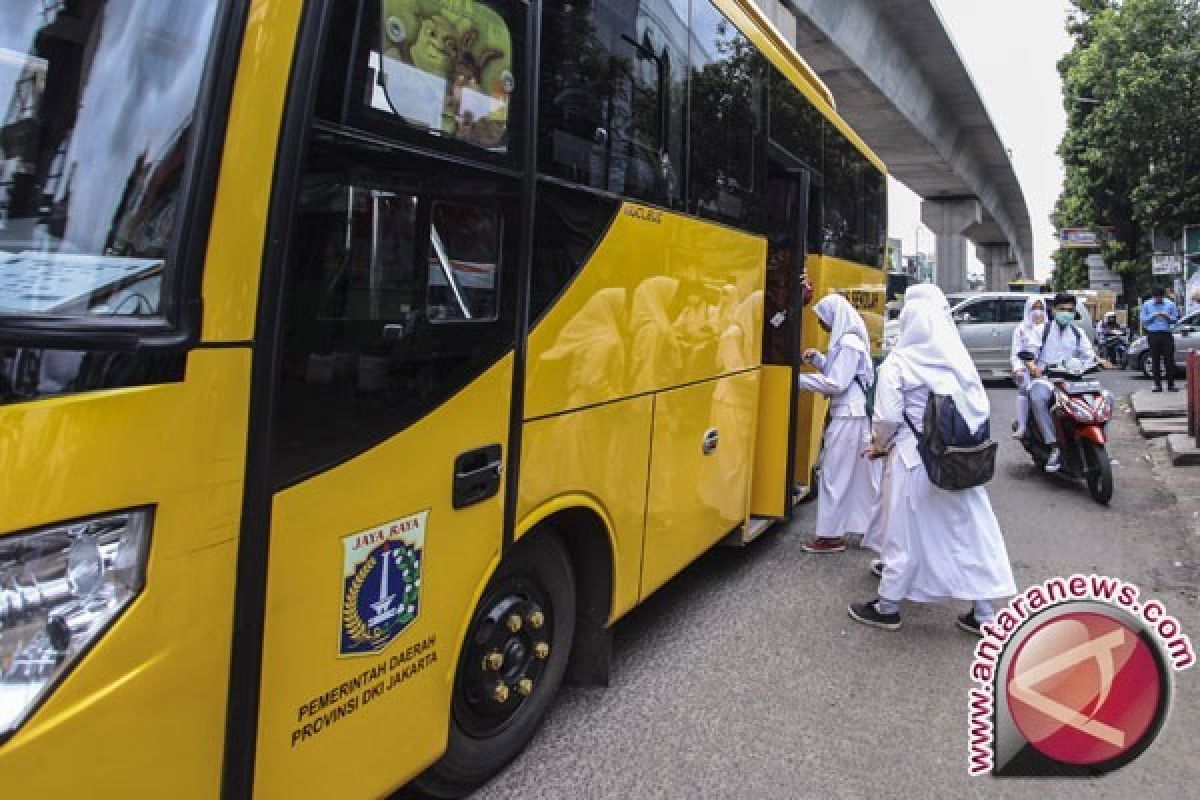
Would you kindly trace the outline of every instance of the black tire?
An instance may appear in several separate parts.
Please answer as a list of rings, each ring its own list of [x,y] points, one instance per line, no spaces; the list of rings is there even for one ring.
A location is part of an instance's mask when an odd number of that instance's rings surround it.
[[[534,531],[522,538],[505,558],[485,590],[468,629],[454,683],[448,745],[442,758],[412,782],[409,788],[417,794],[435,798],[457,798],[465,796],[495,775],[515,758],[534,736],[562,683],[574,635],[576,615],[575,583],[569,555],[559,540],[547,531]],[[480,688],[501,683],[512,686],[507,700],[501,704],[489,693],[481,697]],[[502,650],[508,658],[505,667],[493,671],[486,666],[485,654]],[[523,676],[534,681],[531,693],[523,697],[515,688]],[[549,656],[543,660],[532,655],[537,642],[549,643]],[[543,613],[542,634],[535,631],[529,620],[534,610]],[[504,623],[513,616],[520,616],[524,625],[514,633]]]
[[[1105,505],[1109,504],[1113,495],[1113,484],[1111,460],[1105,447],[1084,439],[1080,444],[1082,449],[1087,471],[1086,481],[1090,495],[1098,503]]]

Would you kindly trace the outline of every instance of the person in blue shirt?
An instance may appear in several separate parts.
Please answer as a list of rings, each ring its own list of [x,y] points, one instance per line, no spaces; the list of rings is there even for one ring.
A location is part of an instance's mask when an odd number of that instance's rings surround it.
[[[1152,300],[1142,304],[1140,317],[1143,328],[1146,333],[1155,384],[1154,392],[1163,392],[1162,379],[1165,370],[1169,392],[1179,391],[1174,382],[1174,352],[1175,348],[1172,330],[1179,319],[1179,312],[1175,302],[1165,297],[1164,287],[1158,286],[1152,290]]]

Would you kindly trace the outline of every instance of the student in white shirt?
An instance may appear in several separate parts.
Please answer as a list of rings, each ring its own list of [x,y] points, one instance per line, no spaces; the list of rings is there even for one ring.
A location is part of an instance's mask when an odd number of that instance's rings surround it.
[[[1068,293],[1060,292],[1053,299],[1054,317],[1052,322],[1047,323],[1036,365],[1039,376],[1030,387],[1030,398],[1033,414],[1046,444],[1053,448],[1044,470],[1052,473],[1061,470],[1061,453],[1057,445],[1057,436],[1051,412],[1054,396],[1054,384],[1039,375],[1048,367],[1060,364],[1071,359],[1078,359],[1089,363],[1097,360],[1091,337],[1075,324],[1078,317],[1076,297]],[[1100,360],[1101,366],[1108,366],[1106,362]]]
[[[1029,391],[1035,377],[1026,363],[1019,357],[1020,353],[1032,353],[1035,357],[1040,352],[1045,327],[1047,320],[1045,298],[1032,294],[1026,301],[1022,323],[1015,328],[1012,339],[1011,350],[1011,363],[1013,371],[1013,378],[1018,388],[1016,403],[1016,427],[1014,431],[1014,438],[1020,439],[1025,436],[1028,422],[1030,406]]]

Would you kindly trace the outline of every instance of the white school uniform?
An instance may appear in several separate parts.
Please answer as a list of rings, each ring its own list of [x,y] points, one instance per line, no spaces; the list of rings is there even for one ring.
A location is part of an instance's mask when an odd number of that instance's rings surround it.
[[[799,390],[820,393],[830,398],[830,420],[824,436],[818,495],[816,535],[821,538],[836,538],[848,533],[869,535],[879,513],[882,464],[866,459],[863,454],[870,442],[871,428],[866,412],[866,396],[863,388],[873,379],[865,326],[851,305],[839,295],[831,295],[819,302],[814,310],[832,328],[830,356],[818,355],[813,364],[822,372],[798,375]]]
[[[1017,593],[1003,537],[984,487],[949,492],[931,485],[917,449],[916,439],[901,415],[904,411],[920,431],[930,390],[923,386],[904,386],[897,367],[886,363],[881,367],[876,395],[876,419],[891,422],[895,435],[889,461],[889,484],[886,505],[887,534],[881,554],[886,567],[878,591],[879,596],[892,601],[934,602],[952,600],[999,599]]]

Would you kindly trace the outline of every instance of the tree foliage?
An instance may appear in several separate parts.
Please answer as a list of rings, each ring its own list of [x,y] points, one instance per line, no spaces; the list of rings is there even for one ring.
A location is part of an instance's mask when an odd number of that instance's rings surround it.
[[[1103,251],[1107,263],[1123,277],[1126,297],[1132,297],[1150,281],[1151,230],[1178,237],[1184,225],[1200,223],[1200,40],[1200,0],[1072,0],[1067,26],[1075,47],[1059,62],[1068,126],[1059,150],[1066,169],[1065,183],[1051,220],[1057,228],[1085,226],[1111,229]],[[1085,252],[1060,250],[1056,255],[1055,284],[1061,288],[1086,285]]]

